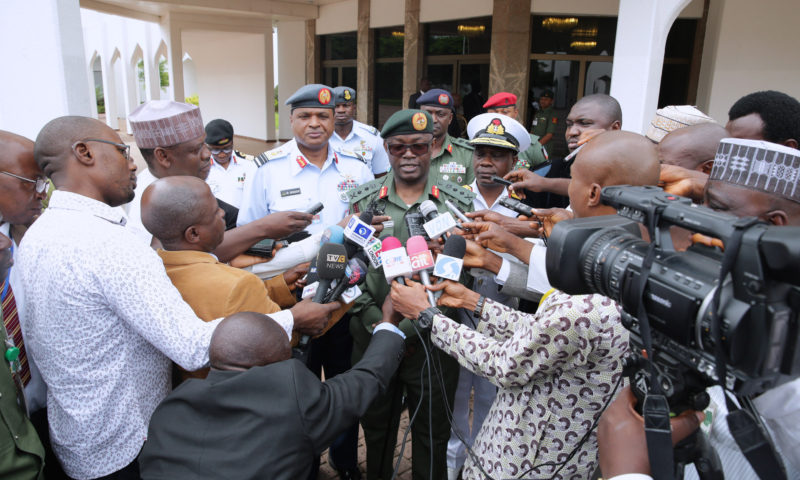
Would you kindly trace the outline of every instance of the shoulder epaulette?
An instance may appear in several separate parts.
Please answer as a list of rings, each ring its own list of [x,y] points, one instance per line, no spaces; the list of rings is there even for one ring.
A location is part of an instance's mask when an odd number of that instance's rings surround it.
[[[451,142],[456,145],[472,150],[474,150],[474,145],[470,144],[468,140],[458,137],[451,137]]]
[[[440,190],[445,193],[449,197],[466,206],[472,206],[473,199],[475,198],[476,194],[470,190],[450,181],[440,181],[438,184]]]
[[[251,161],[255,161],[255,157],[252,155],[246,154],[240,151],[236,150],[234,150],[234,154],[240,158]]]
[[[385,179],[381,178],[382,179],[376,179],[356,187],[348,192],[350,203],[356,203],[378,192],[381,187]]]
[[[366,159],[359,153],[354,151],[341,148],[337,148],[339,149],[334,149],[335,152],[341,156],[348,157],[359,160],[363,163],[367,163]]]
[[[260,167],[264,165],[268,162],[288,155],[288,149],[284,149],[283,146],[275,149],[265,152],[257,156],[253,160],[257,167]]]
[[[380,134],[377,128],[373,127],[373,126],[361,123],[359,123],[355,125],[357,126],[371,135],[376,136]]]

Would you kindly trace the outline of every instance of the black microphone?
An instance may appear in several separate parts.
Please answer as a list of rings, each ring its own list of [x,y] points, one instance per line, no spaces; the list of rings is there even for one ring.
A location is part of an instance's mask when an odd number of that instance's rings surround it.
[[[317,258],[316,266],[319,279],[319,285],[312,301],[315,303],[323,303],[325,297],[333,280],[341,279],[345,274],[347,263],[347,258],[344,246],[339,244],[331,243],[326,243],[320,247]],[[305,349],[311,337],[304,334],[299,341],[298,348]]]
[[[366,251],[365,253],[362,247],[350,238],[355,233],[345,229],[344,234],[344,243],[348,259],[351,259],[355,257],[361,258],[362,260],[367,261]],[[369,211],[364,211],[358,217],[360,221],[367,225],[371,225],[372,220],[374,215]]]
[[[365,280],[368,268],[365,262],[357,258],[353,258],[348,261],[348,275],[340,280],[334,288],[330,290],[329,294],[324,298],[325,304],[339,299],[344,292],[351,287],[363,283]]]
[[[440,278],[453,280],[454,281],[459,281],[463,265],[463,258],[466,252],[466,240],[462,237],[458,235],[451,235],[447,240],[444,246],[442,253],[438,255],[434,266],[433,275]]]
[[[506,197],[500,200],[501,205],[514,211],[520,215],[523,215],[530,218],[534,216],[532,207],[529,206],[518,200],[514,199],[510,197]]]

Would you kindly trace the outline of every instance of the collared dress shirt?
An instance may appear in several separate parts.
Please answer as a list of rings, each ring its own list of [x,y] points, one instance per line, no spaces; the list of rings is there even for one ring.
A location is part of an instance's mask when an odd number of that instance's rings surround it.
[[[245,184],[250,181],[257,168],[253,161],[238,156],[235,150],[231,154],[230,160],[226,168],[221,165],[212,159],[209,174],[206,181],[215,197],[237,208],[241,205]]]
[[[88,479],[108,475],[126,466],[136,458],[145,440],[150,416],[158,404],[170,391],[171,359],[190,371],[207,366],[210,340],[218,321],[205,323],[196,316],[171,283],[158,254],[124,227],[126,219],[122,210],[75,193],[55,191],[46,210],[27,232],[17,256],[27,307],[27,343],[48,387],[47,403],[52,445],[66,473],[75,479]]]
[[[349,190],[374,179],[374,175],[362,161],[342,154],[335,153],[333,148],[328,147],[328,155],[321,169],[308,161],[300,151],[296,142],[292,140],[278,148],[266,153],[268,161],[258,168],[254,176],[253,182],[246,185],[237,224],[241,226],[272,213],[287,211],[304,211],[318,202],[323,203],[324,209],[314,217],[312,224],[305,229],[312,234],[321,232],[328,226],[338,223],[348,213],[349,201],[347,194]]]
[[[622,326],[618,304],[600,295],[582,295],[572,296],[554,290],[542,303],[534,315],[526,314],[487,299],[482,310],[482,320],[475,331],[440,314],[435,315],[431,332],[432,343],[455,358],[466,368],[487,378],[498,387],[498,393],[475,441],[473,450],[483,469],[493,478],[546,478],[563,479],[588,478],[594,470],[597,460],[597,440],[595,431],[555,477],[555,467],[544,466],[528,471],[531,467],[547,462],[563,462],[600,415],[622,373],[622,359],[628,348],[628,331]],[[463,475],[468,480],[485,478],[472,459],[468,457]]]
[[[330,142],[336,151],[348,151],[354,153],[356,157],[363,161],[375,175],[386,173],[390,168],[389,159],[384,147],[384,142],[378,131],[373,127],[354,120],[352,126],[350,133],[343,140],[335,131],[331,137]]]

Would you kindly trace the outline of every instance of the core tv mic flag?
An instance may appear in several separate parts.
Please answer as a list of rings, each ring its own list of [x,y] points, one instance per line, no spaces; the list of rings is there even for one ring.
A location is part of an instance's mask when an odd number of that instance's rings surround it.
[[[463,258],[466,252],[466,242],[464,238],[458,235],[452,235],[447,239],[442,253],[438,255],[434,266],[433,275],[439,278],[459,281],[463,265]]]
[[[433,256],[425,240],[422,236],[413,236],[408,239],[406,244],[407,250],[410,260],[413,273],[419,273],[423,284],[426,286],[431,286],[429,271],[433,271],[434,265]],[[428,298],[431,305],[435,307],[436,303],[432,291],[427,291]]]
[[[319,280],[319,284],[313,299],[313,303],[322,303],[330,287],[331,283],[335,280],[344,279],[347,263],[347,258],[345,248],[343,245],[332,243],[326,243],[320,247],[316,263]],[[304,334],[300,339],[298,347],[302,349],[306,348],[310,337]]]
[[[410,277],[412,272],[410,261],[405,249],[396,237],[386,237],[382,242],[381,261],[387,283],[391,284],[391,281],[395,279],[402,284],[405,284],[404,277]]]

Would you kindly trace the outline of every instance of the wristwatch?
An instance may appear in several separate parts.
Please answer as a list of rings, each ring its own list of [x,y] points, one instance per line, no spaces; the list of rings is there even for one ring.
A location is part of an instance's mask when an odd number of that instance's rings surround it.
[[[429,307],[421,312],[417,318],[417,321],[420,327],[424,329],[430,329],[432,326],[433,319],[436,314],[441,314],[441,312],[438,308],[434,307]]]
[[[474,316],[479,319],[481,318],[486,298],[484,295],[480,295],[479,299],[473,312]]]

